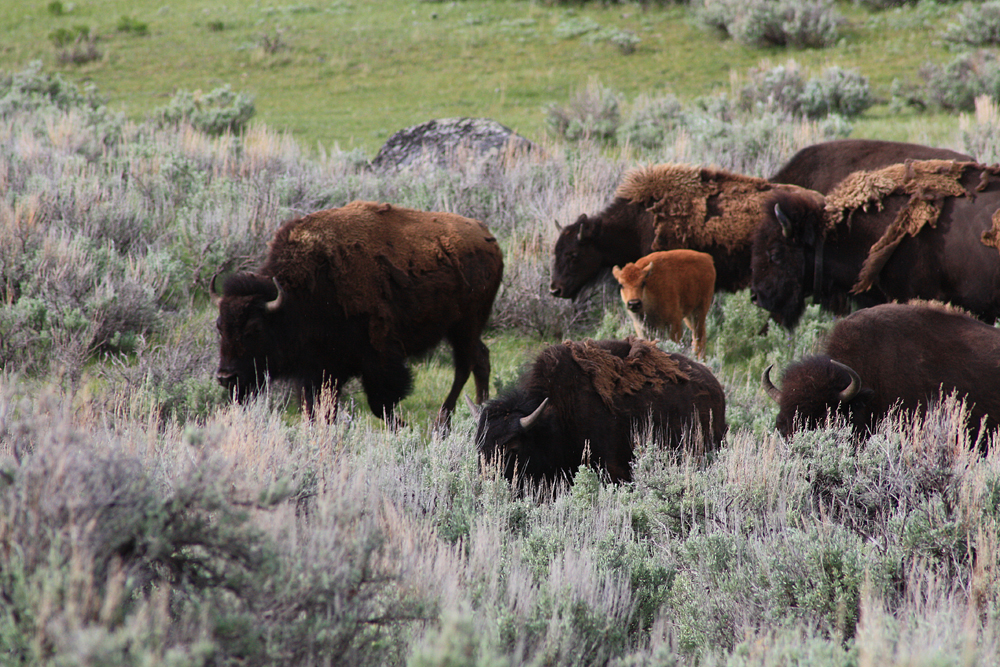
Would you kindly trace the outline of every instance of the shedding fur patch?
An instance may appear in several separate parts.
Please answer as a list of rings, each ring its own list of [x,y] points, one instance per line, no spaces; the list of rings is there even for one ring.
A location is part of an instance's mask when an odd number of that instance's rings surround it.
[[[337,302],[343,309],[346,316],[370,315],[370,340],[377,350],[384,349],[391,329],[393,293],[428,274],[450,267],[456,275],[461,275],[461,259],[481,253],[488,244],[497,245],[483,223],[450,213],[422,211],[373,202],[355,201],[340,208],[319,211],[284,224],[270,245],[270,257],[267,265],[285,288],[312,291],[319,274],[325,274],[335,290]]]
[[[908,161],[878,170],[856,172],[847,177],[826,197],[825,220],[827,234],[846,220],[849,226],[851,217],[857,211],[882,210],[885,197],[896,195],[908,195],[909,200],[886,229],[881,238],[871,247],[851,293],[859,294],[871,288],[898,245],[907,236],[915,236],[926,226],[935,227],[939,218],[945,197],[974,197],[974,193],[969,191],[960,181],[968,168],[983,168],[976,163],[947,160]],[[986,186],[981,181],[979,190]]]
[[[704,247],[710,245],[720,245],[730,252],[748,247],[751,242],[751,236],[761,217],[761,206],[766,195],[774,189],[804,190],[796,186],[773,184],[764,179],[713,169],[673,163],[638,168],[627,172],[614,195],[633,203],[645,203],[649,212],[654,216],[657,238],[666,237],[677,241],[676,247]],[[709,201],[714,198],[710,210]]]
[[[981,240],[983,244],[1000,250],[1000,210],[998,210],[993,213],[991,229],[983,233]]]
[[[589,378],[595,390],[609,409],[613,409],[615,396],[635,394],[648,386],[659,388],[667,383],[676,384],[690,380],[689,376],[682,371],[678,362],[650,342],[629,336],[626,340],[632,347],[625,358],[615,356],[589,339],[579,342],[566,340],[563,344],[568,347],[573,358]]]

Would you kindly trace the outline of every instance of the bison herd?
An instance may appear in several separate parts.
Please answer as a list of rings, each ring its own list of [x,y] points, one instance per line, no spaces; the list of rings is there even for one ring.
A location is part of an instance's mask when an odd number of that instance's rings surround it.
[[[823,353],[789,365],[778,390],[767,369],[761,383],[779,405],[776,428],[786,436],[840,414],[861,435],[893,411],[921,412],[945,395],[965,398],[972,437],[1000,426],[1000,331],[992,326],[1000,312],[1000,166],[984,166],[954,151],[892,142],[842,139],[804,148],[769,180],[673,163],[628,171],[606,209],[561,228],[553,250],[550,290],[554,297],[571,298],[611,268],[637,335],[622,341],[568,341],[545,348],[506,395],[487,402],[490,359],[481,337],[502,279],[503,261],[498,243],[482,223],[461,216],[359,201],[283,223],[270,243],[266,261],[256,272],[231,275],[218,291],[213,277],[209,291],[219,310],[220,358],[216,379],[241,402],[272,378],[293,380],[299,388],[304,411],[313,414],[319,393],[328,386],[334,396],[348,379],[359,377],[373,413],[396,426],[395,407],[413,386],[406,360],[448,341],[453,351],[454,381],[435,422],[445,429],[470,373],[476,385],[477,446],[482,460],[496,463],[507,479],[517,484],[571,478],[581,462],[593,466],[613,481],[629,481],[637,428],[671,449],[684,445],[700,454],[718,447],[726,432],[724,389],[706,366],[682,355],[664,352],[647,340],[659,331],[679,341],[685,323],[693,333],[694,355],[705,357],[705,319],[715,292],[751,288],[752,300],[788,330],[797,325],[808,296],[835,314],[854,313],[838,321],[826,339]]]

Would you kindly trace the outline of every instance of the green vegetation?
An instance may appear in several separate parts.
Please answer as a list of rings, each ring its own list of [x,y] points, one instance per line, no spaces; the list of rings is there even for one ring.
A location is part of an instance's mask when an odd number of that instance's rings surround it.
[[[275,130],[292,132],[305,149],[358,148],[370,156],[395,131],[436,117],[488,116],[537,141],[546,135],[545,109],[552,104],[565,104],[594,78],[630,103],[640,96],[674,95],[686,105],[703,96],[733,92],[733,82],[763,60],[795,59],[808,80],[834,64],[868,78],[877,104],[856,122],[856,135],[901,139],[912,133],[926,133],[934,141],[950,141],[947,117],[887,116],[892,81],[919,82],[918,71],[925,61],[941,64],[953,57],[940,36],[958,18],[959,6],[923,2],[909,9],[872,13],[852,3],[836,3],[833,10],[843,18],[836,41],[824,48],[792,49],[746,45],[703,28],[686,5],[661,4],[541,3],[519,0],[445,2],[342,0],[280,5],[238,0],[221,5],[200,0],[164,3],[153,0],[59,3],[0,0],[0,65],[15,72],[37,58],[79,84],[95,83],[112,107],[137,120],[159,108],[179,90],[207,92],[226,85],[255,99],[259,119]],[[100,39],[85,50],[91,60],[60,59],[48,36],[84,25]],[[141,40],[132,27],[149,26]]]
[[[707,461],[668,451],[638,433],[634,484],[610,487],[589,469],[554,498],[517,497],[500,475],[476,461],[473,422],[462,405],[447,436],[428,428],[452,379],[447,348],[413,362],[416,390],[400,407],[408,426],[394,433],[369,414],[358,386],[346,386],[336,422],[303,420],[282,383],[245,406],[232,405],[213,378],[218,346],[206,284],[217,269],[255,268],[280,220],[361,198],[477,217],[492,228],[505,253],[505,274],[488,334],[494,395],[511,386],[540,347],[569,338],[622,337],[632,331],[611,281],[595,285],[574,304],[548,295],[548,263],[556,227],[604,206],[625,168],[655,160],[714,163],[756,175],[770,174],[798,148],[843,130],[835,120],[788,116],[743,90],[754,74],[782,80],[761,53],[797,63],[802,92],[818,79],[810,100],[885,98],[891,79],[917,70],[913,48],[957,10],[929,4],[877,15],[844,3],[840,42],[822,51],[751,50],[688,24],[684,6],[469,1],[450,3],[331,2],[289,6],[119,3],[1,3],[4,69],[0,77],[0,663],[37,665],[528,665],[931,666],[1000,664],[1000,445],[979,457],[959,425],[960,407],[947,403],[923,420],[889,419],[873,437],[856,443],[839,423],[786,441],[773,432],[775,410],[759,387],[760,373],[810,352],[833,320],[811,305],[794,335],[771,326],[745,293],[718,296],[709,323],[708,363],[726,387],[729,436]],[[483,168],[455,162],[445,169],[400,174],[372,172],[366,161],[389,131],[454,112],[492,116],[543,142],[546,153]],[[850,121],[880,136],[944,144],[994,162],[1000,157],[1000,110],[981,97],[972,116],[890,115],[883,100]],[[83,64],[58,64],[51,35],[83,24],[104,55]],[[577,137],[541,131],[559,113],[584,128]],[[615,123],[600,143],[586,128],[586,108]],[[640,38],[633,54],[600,35],[614,27]],[[377,107],[362,104],[385,84],[398,94]],[[144,37],[115,27],[123,15],[149,28]],[[497,98],[480,94],[500,77],[515,83]],[[661,74],[690,58],[697,68],[665,81]],[[860,38],[883,35],[898,41],[872,48]],[[927,56],[947,63],[954,55],[934,47]],[[450,72],[452,51],[467,60]]]

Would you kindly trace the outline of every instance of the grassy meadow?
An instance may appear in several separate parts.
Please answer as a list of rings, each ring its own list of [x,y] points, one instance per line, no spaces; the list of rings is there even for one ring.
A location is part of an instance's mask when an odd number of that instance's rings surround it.
[[[413,362],[416,389],[399,407],[407,426],[393,433],[370,415],[358,386],[347,387],[337,421],[304,420],[281,382],[247,405],[232,405],[216,382],[217,336],[206,286],[217,269],[255,268],[280,221],[361,198],[468,215],[489,224],[505,253],[505,276],[485,339],[491,351],[493,396],[512,384],[537,349],[567,339],[624,337],[633,331],[614,288],[605,280],[571,303],[548,296],[549,262],[556,226],[604,207],[625,169],[654,160],[713,163],[766,177],[803,145],[843,134],[843,125],[764,114],[691,115],[657,148],[563,140],[546,132],[546,106],[564,105],[595,76],[627,98],[673,92],[684,102],[725,90],[761,58],[860,67],[885,99],[893,76],[913,76],[924,58],[950,58],[934,40],[959,7],[929,3],[876,13],[846,2],[835,6],[849,20],[835,46],[799,51],[750,49],[699,29],[682,6],[486,2],[329,2],[305,5],[116,2],[24,3],[0,0],[0,536],[0,665],[407,665],[411,667],[549,665],[792,667],[1000,665],[1000,450],[979,453],[961,428],[964,406],[948,402],[918,421],[897,415],[859,443],[839,424],[784,440],[773,430],[775,410],[759,386],[761,371],[809,354],[833,320],[811,305],[794,334],[770,326],[746,293],[718,296],[709,323],[708,363],[726,388],[729,435],[707,460],[664,450],[637,432],[634,483],[613,487],[587,468],[554,497],[517,496],[499,474],[476,461],[473,420],[461,402],[450,434],[433,433],[429,426],[452,381],[447,348]],[[448,115],[491,116],[539,142],[546,151],[504,162],[407,173],[375,172],[367,164],[385,137],[405,126]],[[981,101],[973,115],[892,113],[884,100],[852,120],[853,135],[931,141],[997,161],[1000,119],[996,105]],[[215,134],[147,117],[180,89],[209,91],[225,84],[254,93],[257,114],[244,132]],[[80,65],[59,64],[49,34],[79,22],[99,33],[100,58]],[[554,36],[559,24],[583,18],[633,31],[642,40],[628,56],[609,44]],[[689,340],[663,348],[689,353]]]

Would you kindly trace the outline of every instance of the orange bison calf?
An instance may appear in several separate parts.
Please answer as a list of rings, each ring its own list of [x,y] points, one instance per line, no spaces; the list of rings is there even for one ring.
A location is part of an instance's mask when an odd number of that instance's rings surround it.
[[[682,321],[693,332],[695,356],[704,360],[706,345],[706,317],[713,298],[716,276],[713,259],[710,254],[684,249],[652,253],[622,268],[613,267],[613,275],[621,285],[621,296],[629,312],[637,335],[644,338],[651,338],[645,333],[648,329],[665,331],[673,341],[679,342],[683,334]]]

